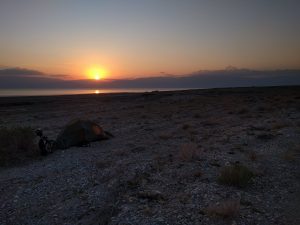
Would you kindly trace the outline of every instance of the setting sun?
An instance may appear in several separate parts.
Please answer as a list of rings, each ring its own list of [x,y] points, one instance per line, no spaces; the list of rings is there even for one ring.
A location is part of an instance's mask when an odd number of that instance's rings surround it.
[[[107,70],[106,70],[102,68],[99,68],[95,67],[90,69],[89,69],[87,73],[89,78],[89,79],[100,80],[107,76]]]

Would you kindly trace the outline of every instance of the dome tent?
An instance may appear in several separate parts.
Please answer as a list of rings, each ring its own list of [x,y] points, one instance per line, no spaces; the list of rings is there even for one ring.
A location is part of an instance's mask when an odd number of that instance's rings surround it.
[[[56,149],[65,149],[74,146],[81,146],[87,144],[91,142],[109,139],[109,138],[113,136],[109,133],[105,131],[97,124],[96,123],[89,120],[76,119],[69,122],[58,135],[55,144]]]

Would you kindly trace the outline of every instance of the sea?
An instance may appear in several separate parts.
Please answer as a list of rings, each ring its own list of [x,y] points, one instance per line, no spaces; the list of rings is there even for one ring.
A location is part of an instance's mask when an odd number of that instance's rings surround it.
[[[105,93],[139,93],[157,91],[164,91],[183,90],[188,88],[181,88],[183,89],[177,88],[142,88],[144,89],[138,88],[132,88],[130,89],[0,89],[0,97],[11,97],[32,96],[49,96],[68,95],[89,94],[96,94],[94,95]]]

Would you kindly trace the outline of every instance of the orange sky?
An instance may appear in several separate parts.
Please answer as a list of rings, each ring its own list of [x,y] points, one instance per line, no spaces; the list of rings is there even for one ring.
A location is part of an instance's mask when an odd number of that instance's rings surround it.
[[[36,1],[32,0],[22,1],[3,0],[0,4],[0,25],[1,29],[0,48],[0,66],[7,67],[19,67],[38,70],[51,74],[70,74],[72,79],[91,78],[87,71],[93,68],[107,71],[105,78],[119,78],[151,76],[165,74],[185,74],[200,70],[209,70],[222,69],[230,65],[241,68],[260,69],[300,69],[300,31],[299,27],[300,15],[298,11],[300,5],[299,1],[288,0],[260,1],[256,0],[244,2],[234,0],[222,1],[195,0],[185,1],[174,0],[170,1],[155,0],[151,1],[141,0],[113,1],[71,1]]]

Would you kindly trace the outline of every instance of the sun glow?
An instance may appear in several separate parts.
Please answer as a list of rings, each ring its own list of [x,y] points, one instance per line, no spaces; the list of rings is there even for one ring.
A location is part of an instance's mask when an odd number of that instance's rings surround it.
[[[107,70],[106,70],[102,68],[95,67],[88,69],[87,73],[89,78],[89,79],[100,80],[106,77],[108,73]]]

